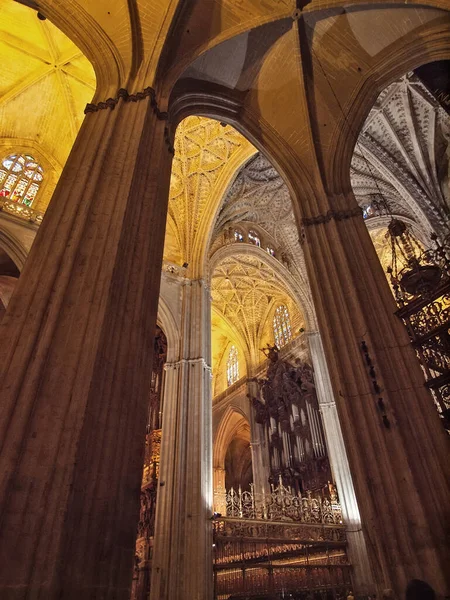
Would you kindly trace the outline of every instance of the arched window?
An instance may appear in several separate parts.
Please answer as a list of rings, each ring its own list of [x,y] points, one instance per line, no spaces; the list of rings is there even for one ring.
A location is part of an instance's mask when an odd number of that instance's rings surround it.
[[[289,314],[286,305],[281,305],[276,308],[273,320],[273,326],[275,343],[278,348],[281,348],[289,342],[292,338],[292,334]]]
[[[363,219],[365,220],[375,215],[375,211],[373,206],[372,204],[368,204],[362,207],[363,215]]]
[[[236,346],[232,345],[229,352],[227,363],[227,382],[229,386],[236,382],[239,378],[239,369],[238,352]]]
[[[5,197],[9,200],[31,206],[39,189],[40,184],[43,180],[43,169],[35,160],[32,156],[23,154],[15,154],[7,157],[2,160],[0,166],[0,197]]]
[[[238,230],[235,230],[234,233],[234,238],[236,242],[242,242],[244,241],[244,237],[242,233]]]
[[[248,234],[248,238],[249,242],[259,247],[261,246],[260,238],[259,237],[255,231],[251,230],[250,230]]]
[[[267,253],[271,255],[271,256],[275,256],[275,252],[273,248],[269,246],[267,246],[266,249]]]

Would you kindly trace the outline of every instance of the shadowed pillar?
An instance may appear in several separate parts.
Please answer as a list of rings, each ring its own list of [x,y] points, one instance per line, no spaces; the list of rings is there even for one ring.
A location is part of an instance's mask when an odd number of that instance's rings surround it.
[[[171,155],[164,141],[164,122],[157,118],[147,94],[143,93],[138,101],[130,102],[124,90],[118,101],[104,104],[87,114],[0,328],[0,437],[1,443],[0,484],[0,597],[4,600],[64,600],[99,599],[129,600],[143,458],[145,431],[171,163]]]
[[[352,194],[330,199],[330,210],[325,216],[317,215],[303,219],[305,240],[304,251],[323,343],[344,441],[362,520],[368,550],[378,591],[392,588],[399,598],[403,597],[407,582],[413,578],[423,579],[430,583],[439,594],[449,593],[449,551],[445,531],[448,524],[448,440],[441,425],[430,394],[424,387],[424,378],[404,326],[395,315],[396,306],[361,214]],[[375,389],[362,346],[364,340],[374,368],[377,385]],[[384,410],[379,410],[381,397]]]
[[[151,600],[210,600],[212,596],[212,480],[212,430],[210,346],[210,331],[211,303],[210,292],[202,280],[184,280],[182,291],[182,334],[180,358],[177,362],[165,364],[166,371],[160,471],[151,580]]]

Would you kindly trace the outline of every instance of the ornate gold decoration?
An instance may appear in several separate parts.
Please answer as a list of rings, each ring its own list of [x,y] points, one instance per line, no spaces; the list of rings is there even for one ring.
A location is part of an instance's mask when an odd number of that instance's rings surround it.
[[[263,329],[271,307],[280,304],[287,304],[292,322],[296,327],[303,321],[298,309],[288,294],[283,282],[275,271],[260,259],[252,255],[237,254],[226,258],[217,265],[211,278],[211,290],[213,302],[213,311],[220,315],[235,328],[239,335],[246,345],[245,349],[259,357],[259,347],[268,340],[261,340]],[[273,332],[270,337],[271,342],[273,338]]]
[[[172,168],[164,259],[177,264],[188,264],[192,262],[202,221],[205,215],[209,213],[217,200],[214,193],[215,187],[231,159],[244,148],[252,146],[243,136],[230,126],[223,127],[218,121],[200,117],[188,117],[181,122],[177,129],[174,142],[175,152]],[[207,240],[202,238],[201,243],[206,244]]]
[[[323,498],[308,491],[302,494],[294,492],[290,486],[284,486],[281,475],[276,485],[272,484],[270,494],[256,493],[252,483],[249,491],[236,490],[232,488],[227,492],[223,490],[215,490],[215,505],[221,505],[226,507],[225,517],[240,519],[253,519],[284,522],[313,524],[336,525],[339,532],[336,536],[341,539],[345,539],[345,533],[343,525],[341,506],[335,498],[333,503],[329,497]]]
[[[162,429],[154,430],[146,436],[145,462],[143,472],[142,486],[144,486],[155,480],[159,479],[160,452]]]
[[[226,507],[226,515],[214,515],[213,520],[215,598],[219,598],[251,593],[255,591],[274,594],[303,590],[313,590],[331,586],[343,593],[350,584],[350,567],[346,552],[346,534],[342,521],[340,505],[327,497],[314,497],[310,491],[301,496],[279,482],[278,486],[273,486],[269,494],[255,494],[252,485],[250,491],[229,491],[222,502]]]
[[[26,205],[8,201],[4,200],[0,202],[0,210],[13,215],[21,219],[40,225],[42,221],[44,215],[40,212],[26,206]]]

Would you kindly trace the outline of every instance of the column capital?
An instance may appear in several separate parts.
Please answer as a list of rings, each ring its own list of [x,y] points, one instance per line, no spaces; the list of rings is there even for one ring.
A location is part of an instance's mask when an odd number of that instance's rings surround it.
[[[301,222],[302,226],[306,227],[318,225],[325,224],[331,221],[331,220],[340,221],[356,217],[361,216],[363,212],[361,207],[357,205],[357,206],[350,208],[346,210],[336,210],[330,209],[324,214],[317,215],[309,217],[304,217]]]
[[[88,103],[84,110],[84,114],[96,113],[98,111],[107,109],[114,110],[121,100],[126,103],[133,102],[135,103],[150,97],[150,103],[154,113],[158,120],[167,121],[168,117],[168,113],[164,112],[159,109],[155,91],[152,87],[148,86],[141,91],[130,94],[124,87],[119,89],[115,98],[109,98],[96,104],[94,103]],[[165,126],[164,135],[164,140],[169,152],[173,155],[175,151],[170,137],[168,128]]]
[[[187,277],[182,280],[182,285],[188,286],[197,283],[202,287],[206,290],[204,291],[210,292],[211,290],[209,283],[204,278],[192,279],[191,279]]]
[[[190,364],[193,366],[196,364],[201,364],[206,370],[211,371],[212,367],[208,364],[205,358],[201,357],[196,357],[198,358],[194,358],[186,359],[184,358],[177,361],[172,362],[164,364],[164,370],[168,371],[170,369],[176,369],[181,366],[186,364]]]

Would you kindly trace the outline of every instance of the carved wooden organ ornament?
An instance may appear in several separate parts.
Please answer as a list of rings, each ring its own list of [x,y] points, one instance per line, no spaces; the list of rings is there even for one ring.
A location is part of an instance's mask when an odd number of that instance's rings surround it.
[[[292,364],[285,360],[279,359],[277,347],[270,347],[265,351],[270,361],[265,379],[259,380],[259,398],[252,398],[257,420],[264,428],[270,457],[270,483],[276,483],[281,475],[284,484],[298,491],[318,491],[327,487],[332,478],[314,383],[312,367],[298,359]]]

